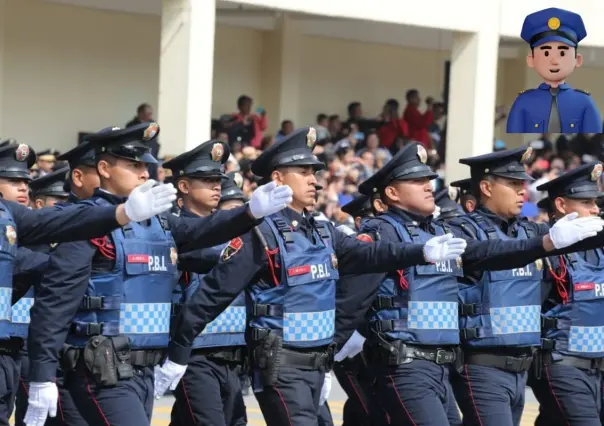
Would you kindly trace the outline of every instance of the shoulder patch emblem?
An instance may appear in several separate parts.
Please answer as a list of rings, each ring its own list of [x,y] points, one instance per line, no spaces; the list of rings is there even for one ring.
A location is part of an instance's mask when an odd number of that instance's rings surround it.
[[[224,262],[228,261],[232,257],[243,247],[243,240],[239,237],[238,237],[231,240],[228,245],[224,248],[221,254],[221,260]]]
[[[358,240],[364,242],[370,243],[374,242],[373,238],[368,234],[364,233],[363,234],[359,234],[356,238]]]
[[[590,96],[590,92],[582,89],[574,88],[575,91],[582,93],[586,95]]]
[[[10,245],[14,245],[15,244],[17,239],[17,235],[16,231],[14,227],[10,225],[7,225],[5,229],[5,236],[7,240]]]

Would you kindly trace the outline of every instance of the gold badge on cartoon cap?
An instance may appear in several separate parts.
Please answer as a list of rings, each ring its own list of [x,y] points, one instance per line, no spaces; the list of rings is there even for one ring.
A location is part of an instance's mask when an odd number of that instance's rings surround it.
[[[172,247],[170,249],[170,259],[172,264],[175,265],[176,265],[178,258],[178,256],[176,248]]]
[[[211,157],[212,161],[219,162],[221,162],[222,158],[224,154],[224,149],[221,143],[214,143],[214,144],[211,151]]]
[[[421,163],[425,164],[427,161],[427,159],[428,155],[426,150],[422,145],[418,145],[417,148],[417,154],[419,159]]]
[[[307,141],[307,148],[312,149],[317,139],[316,129],[314,127],[310,127],[306,137]]]
[[[156,123],[150,123],[143,133],[143,140],[149,140],[153,138],[158,134],[159,128],[158,124]]]
[[[543,268],[543,261],[541,259],[537,259],[535,262],[535,265],[538,271],[541,271]]]
[[[449,186],[448,193],[449,198],[453,201],[457,200],[458,195],[459,191],[457,187],[455,187]]]
[[[241,189],[242,189],[243,185],[243,179],[240,173],[235,173],[233,177],[233,180],[238,188]]]
[[[15,159],[18,161],[24,161],[28,158],[30,153],[30,149],[28,145],[24,144],[19,144],[15,151]]]
[[[338,269],[338,261],[337,257],[333,252],[331,255],[331,259],[332,265],[334,269]]]
[[[15,228],[12,226],[8,225],[7,227],[6,225],[5,235],[10,245],[12,245],[16,243],[17,235]]]
[[[529,160],[530,160],[531,157],[533,152],[533,148],[532,147],[528,147],[523,154],[521,158],[521,162],[525,162]]]
[[[552,30],[557,30],[560,28],[561,24],[560,20],[556,17],[553,17],[549,19],[547,24],[549,29]]]
[[[601,163],[599,163],[595,165],[591,173],[591,180],[593,181],[597,181],[600,177],[602,173],[603,169],[603,167]]]

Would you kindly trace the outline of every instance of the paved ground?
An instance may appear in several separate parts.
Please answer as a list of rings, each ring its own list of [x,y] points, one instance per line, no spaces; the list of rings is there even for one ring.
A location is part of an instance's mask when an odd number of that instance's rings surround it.
[[[333,389],[329,401],[329,403],[334,420],[334,424],[337,426],[341,425],[343,404],[347,397],[335,380],[333,382]],[[173,401],[172,397],[166,397],[156,402],[152,426],[169,426],[170,413]],[[261,412],[253,395],[246,397],[246,404],[248,416],[248,426],[265,426]],[[520,426],[533,426],[536,417],[538,413],[538,405],[530,389],[527,389],[527,403],[522,421]]]

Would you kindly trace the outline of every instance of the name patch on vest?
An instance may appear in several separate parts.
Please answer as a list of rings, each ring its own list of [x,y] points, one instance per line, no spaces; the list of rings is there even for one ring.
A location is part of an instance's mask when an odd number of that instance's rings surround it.
[[[582,282],[584,283],[578,283],[574,284],[574,292],[589,291],[594,291],[594,297],[604,297],[604,283]]]
[[[289,268],[287,272],[290,277],[296,276],[303,275],[310,273],[313,279],[320,279],[327,278],[331,277],[331,273],[329,267],[325,262],[320,264],[315,264],[298,266]]]
[[[312,270],[310,265],[302,265],[304,266],[299,266],[293,267],[288,269],[288,276],[292,277],[295,276],[303,275],[308,273]]]
[[[166,260],[164,256],[152,256],[144,254],[130,254],[127,259],[128,263],[144,264],[146,263],[148,265],[149,271],[158,272],[167,271]]]
[[[531,277],[533,276],[533,272],[530,266],[531,265],[528,265],[522,268],[518,268],[512,269],[512,275],[515,277]]]

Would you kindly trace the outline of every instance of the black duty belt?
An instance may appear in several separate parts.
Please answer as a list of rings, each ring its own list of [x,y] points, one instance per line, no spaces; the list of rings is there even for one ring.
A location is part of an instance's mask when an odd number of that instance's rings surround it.
[[[422,346],[408,345],[400,341],[394,341],[390,342],[379,342],[376,353],[378,362],[390,365],[399,365],[407,363],[413,359],[430,361],[439,365],[450,364],[454,363],[457,358],[457,351],[453,348],[445,348]]]
[[[244,361],[244,352],[247,348],[239,347],[227,348],[221,347],[223,348],[199,348],[193,349],[192,354],[205,356],[210,359],[236,363],[240,363]]]
[[[130,362],[132,366],[141,367],[153,367],[160,364],[165,354],[165,350],[137,350],[131,351],[130,358]]]
[[[331,369],[333,362],[333,350],[329,348],[322,351],[312,352],[301,352],[286,348],[283,348],[280,354],[280,359],[279,361],[281,366],[286,366],[309,370],[317,370],[322,368]]]
[[[464,363],[467,364],[478,365],[496,368],[506,371],[516,373],[528,371],[530,369],[532,362],[532,357],[527,356],[525,357],[518,357],[502,355],[490,354],[483,353],[485,354],[466,354],[464,358]]]
[[[604,369],[604,358],[589,359],[570,356],[564,356],[560,359],[553,359],[551,352],[542,352],[543,363],[549,365],[562,365],[574,367],[582,370],[595,371]]]
[[[24,340],[20,338],[8,338],[10,339],[0,340],[0,354],[5,355],[16,355],[24,346]]]

